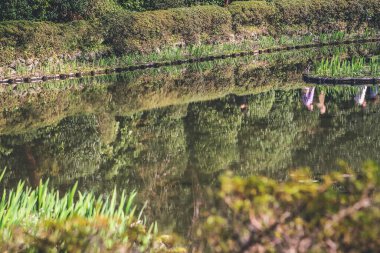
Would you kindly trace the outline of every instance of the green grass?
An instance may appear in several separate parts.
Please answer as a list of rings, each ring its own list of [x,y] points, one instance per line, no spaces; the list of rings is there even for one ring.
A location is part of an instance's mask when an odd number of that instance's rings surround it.
[[[14,225],[32,225],[43,219],[65,220],[77,216],[88,218],[100,216],[111,218],[116,218],[120,220],[122,224],[128,224],[130,219],[135,215],[136,209],[132,204],[136,195],[135,191],[128,195],[123,191],[120,196],[115,188],[111,196],[105,198],[97,197],[92,193],[82,193],[77,190],[77,183],[62,196],[58,191],[50,189],[48,180],[45,182],[40,182],[39,186],[35,189],[25,186],[25,182],[19,182],[16,188],[10,190],[4,189],[1,196],[0,209],[0,230],[8,229]],[[0,177],[0,182],[5,175],[5,169]],[[140,212],[137,219],[140,220],[142,213]]]
[[[142,211],[136,214],[136,208],[133,204],[136,195],[136,191],[128,195],[123,191],[120,193],[115,189],[111,195],[106,197],[101,196],[97,197],[92,193],[82,193],[77,190],[77,183],[64,194],[60,194],[60,192],[51,188],[48,181],[44,182],[40,182],[39,186],[35,189],[25,186],[25,182],[19,182],[16,188],[8,190],[4,189],[1,195],[0,208],[0,233],[3,238],[12,238],[12,229],[19,226],[34,231],[40,222],[51,220],[55,222],[61,222],[80,217],[89,220],[101,217],[110,220],[108,229],[119,234],[125,233],[133,223],[145,225],[142,216]],[[153,229],[157,230],[152,225],[146,235],[147,239],[153,235]],[[0,183],[5,175],[5,169],[0,177]]]
[[[338,56],[334,56],[333,58],[329,59],[325,59],[315,64],[313,74],[317,76],[326,77],[340,77],[338,78],[347,77],[376,77],[380,76],[380,70],[379,68],[380,64],[380,60],[379,56],[372,57],[368,60],[363,57],[355,57],[351,59],[342,59]]]
[[[362,35],[352,34],[350,35],[343,32],[337,32],[329,34],[324,34],[300,36],[282,36],[278,38],[267,36],[261,36],[257,41],[249,40],[238,43],[229,43],[213,45],[192,45],[185,47],[174,47],[163,49],[161,51],[148,54],[129,54],[118,57],[114,56],[104,57],[90,61],[80,60],[72,60],[58,63],[46,62],[32,68],[27,67],[25,64],[17,64],[14,69],[7,68],[2,75],[6,78],[49,75],[54,74],[84,72],[92,70],[98,70],[117,67],[124,67],[155,62],[173,61],[191,58],[198,58],[217,55],[236,53],[246,51],[251,51],[255,49],[259,49],[272,48],[282,46],[292,46],[309,44],[314,43],[318,43],[339,42],[348,39],[368,38],[374,36],[375,32],[371,30],[366,30]]]
[[[39,186],[34,189],[26,186],[24,182],[20,182],[15,189],[4,189],[1,195],[0,208],[0,252],[120,252],[185,252],[184,248],[177,248],[171,242],[171,246],[166,246],[165,239],[174,242],[175,238],[169,235],[158,236],[157,227],[155,223],[148,228],[142,216],[142,209],[138,214],[133,203],[136,196],[136,192],[127,195],[124,191],[120,192],[115,189],[109,196],[102,196],[96,197],[94,193],[83,193],[77,190],[77,183],[63,194],[51,188],[48,182],[40,182]],[[0,176],[0,183],[5,175],[5,169]]]

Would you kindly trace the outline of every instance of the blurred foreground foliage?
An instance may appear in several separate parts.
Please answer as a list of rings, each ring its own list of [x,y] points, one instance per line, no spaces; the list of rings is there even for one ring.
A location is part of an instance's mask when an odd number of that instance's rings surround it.
[[[25,186],[25,182],[20,182],[14,190],[3,189],[0,204],[0,252],[7,252],[185,252],[184,248],[176,248],[175,243],[179,240],[173,235],[159,235],[156,223],[148,227],[142,216],[142,211],[138,214],[133,204],[135,192],[127,196],[124,191],[120,195],[116,189],[110,195],[97,197],[92,193],[82,193],[77,190],[77,184],[62,195],[57,191],[50,189],[48,182],[42,183],[35,189]],[[4,171],[0,177],[0,183],[4,175]]]
[[[198,230],[197,235],[200,240],[198,252],[353,252],[376,252],[380,245],[380,228],[374,225],[380,222],[379,168],[374,164],[369,162],[364,165],[363,174],[357,175],[350,173],[350,168],[342,163],[345,173],[334,172],[321,178],[319,182],[311,178],[309,170],[301,170],[293,172],[289,181],[281,182],[262,177],[254,176],[246,178],[226,174],[220,178],[220,185],[217,191],[213,193],[212,203],[213,209],[206,213],[206,219]]]
[[[204,216],[198,227],[194,240],[186,242],[193,252],[375,252],[380,245],[380,228],[372,225],[380,222],[379,167],[368,161],[360,174],[354,174],[347,164],[341,161],[342,171],[331,173],[320,178],[314,178],[309,170],[299,170],[292,172],[289,180],[280,182],[260,176],[240,177],[227,173],[220,177],[220,184],[212,194],[208,204],[210,208],[204,208]],[[76,192],[76,185],[61,196],[56,192],[48,189],[47,183],[41,184],[34,190],[20,183],[16,189],[3,191],[0,206],[0,252],[7,252],[188,252],[184,249],[176,246],[182,240],[174,235],[159,235],[156,225],[148,227],[132,205],[134,194],[127,197],[124,193],[118,196],[116,190],[109,197],[102,196],[95,198],[93,194]]]

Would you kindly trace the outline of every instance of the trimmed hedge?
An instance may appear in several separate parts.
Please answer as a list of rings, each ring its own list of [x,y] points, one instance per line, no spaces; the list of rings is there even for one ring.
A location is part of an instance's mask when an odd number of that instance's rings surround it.
[[[117,53],[137,52],[149,52],[156,48],[160,48],[178,43],[194,44],[199,42],[210,43],[216,40],[220,41],[232,33],[231,24],[232,26],[230,14],[227,9],[215,6],[199,6],[190,8],[182,8],[158,11],[152,11],[141,13],[118,12],[108,15],[103,21],[107,41]]]
[[[231,14],[235,30],[237,26],[253,25],[255,26],[270,23],[271,23],[277,12],[277,10],[274,4],[263,1],[251,1],[247,2],[233,2],[228,8]]]
[[[300,29],[305,29],[310,32],[325,32],[333,30],[338,30],[343,28],[349,31],[357,28],[366,23],[374,27],[379,28],[380,12],[380,1],[376,0],[365,0],[363,1],[353,0],[274,0],[270,2],[259,1],[239,2],[233,2],[228,8],[231,14],[235,28],[241,26],[257,26],[269,24],[275,27],[274,32],[284,32],[290,26],[299,26]]]
[[[123,9],[130,11],[141,11],[165,9],[173,8],[186,7],[197,5],[215,5],[224,6],[224,0],[141,0],[36,0],[0,0],[0,21],[13,20],[28,20],[51,21],[69,21],[95,18],[107,12],[112,9]]]
[[[37,0],[39,1],[32,0],[0,0],[0,21],[13,20],[25,20],[56,21],[62,22],[69,21],[94,18],[107,12],[118,8],[122,8],[113,0]]]
[[[250,1],[234,2],[227,8],[215,6],[203,6],[137,13],[121,12],[113,13],[103,19],[103,23],[106,28],[105,37],[114,50],[119,53],[134,52],[150,52],[155,49],[176,44],[213,43],[224,41],[231,35],[243,31],[245,27],[265,27],[265,33],[274,34],[296,33],[301,34],[312,32],[331,32],[341,30],[350,31],[369,26],[379,28],[380,12],[380,0],[366,0],[362,1],[352,0],[339,0],[335,1],[325,0],[273,0],[273,2],[259,1]]]
[[[56,56],[63,54],[75,54],[75,53],[101,49],[103,40],[101,35],[97,35],[96,24],[85,21],[79,21],[63,24],[57,24],[49,22],[15,21],[7,21],[5,22],[0,22],[0,55],[1,63],[8,63],[18,57],[31,58],[37,57],[42,58]]]
[[[89,14],[101,13],[100,20],[84,21],[79,21],[63,24],[57,24],[46,22],[35,22],[17,21],[0,23],[0,63],[13,61],[20,56],[27,58],[36,57],[41,58],[48,55],[74,53],[78,51],[86,51],[103,52],[109,48],[114,52],[119,54],[135,52],[146,53],[166,47],[177,45],[204,43],[217,43],[229,40],[235,34],[248,32],[251,38],[253,30],[259,31],[256,36],[261,33],[274,35],[291,34],[295,33],[299,34],[325,32],[332,32],[340,30],[352,31],[369,26],[380,28],[380,0],[274,0],[270,2],[262,1],[252,1],[234,2],[226,8],[211,5],[134,13],[118,9],[111,4],[114,0],[91,0],[94,4]]]

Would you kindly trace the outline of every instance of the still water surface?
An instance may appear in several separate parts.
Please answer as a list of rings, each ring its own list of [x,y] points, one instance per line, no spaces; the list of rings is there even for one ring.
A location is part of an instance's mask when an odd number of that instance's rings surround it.
[[[189,65],[173,68],[135,72],[119,76],[104,77],[83,82],[62,84],[60,89],[32,87],[2,92],[2,115],[0,119],[0,166],[9,168],[4,184],[9,188],[19,180],[25,180],[31,185],[37,185],[40,179],[51,179],[51,184],[63,190],[78,181],[81,191],[91,190],[100,194],[111,192],[115,187],[129,191],[137,190],[139,204],[147,203],[145,214],[150,221],[157,220],[163,230],[175,231],[183,235],[190,233],[193,225],[197,221],[206,197],[206,188],[216,184],[218,175],[230,170],[239,175],[264,175],[280,180],[287,180],[290,169],[309,166],[314,177],[318,178],[329,171],[338,170],[337,161],[341,159],[348,162],[358,172],[363,161],[370,159],[380,163],[379,142],[380,107],[376,87],[321,86],[309,87],[302,82],[302,72],[314,61],[337,53],[349,56],[377,54],[379,46],[375,45],[354,47],[304,51],[254,58],[245,58],[198,65]]]

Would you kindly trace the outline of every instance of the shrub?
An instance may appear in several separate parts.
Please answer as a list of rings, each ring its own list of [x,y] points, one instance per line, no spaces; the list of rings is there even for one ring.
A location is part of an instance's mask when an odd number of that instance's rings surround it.
[[[315,183],[309,171],[297,171],[293,173],[290,181],[281,183],[265,178],[256,176],[244,178],[227,175],[221,177],[219,190],[214,194],[214,208],[201,226],[198,232],[199,237],[203,244],[202,251],[206,248],[211,249],[215,252],[321,252],[345,252],[353,250],[360,252],[376,252],[380,244],[379,238],[380,234],[379,226],[372,226],[380,221],[380,194],[378,190],[380,185],[379,168],[371,163],[367,163],[364,167],[361,175],[356,176],[346,169],[346,174],[334,173],[323,177],[322,182]]]
[[[374,18],[375,13],[379,13],[380,6],[376,0],[359,1],[341,0],[334,1],[322,0],[308,0],[304,1],[298,0],[274,0],[274,3],[279,10],[277,20],[278,24],[282,26],[300,24],[308,26],[309,28],[318,29],[328,28],[335,23],[340,22],[345,22],[347,30],[351,30],[364,23],[370,18]],[[376,23],[369,22],[373,25]]]
[[[36,57],[43,58],[56,56],[62,54],[74,54],[80,51],[87,51],[101,48],[102,38],[97,32],[96,29],[96,22],[91,23],[84,21],[79,21],[63,24],[57,24],[49,22],[14,21],[0,22],[0,47],[7,51],[12,52],[13,58],[3,59],[6,60],[15,60],[15,57],[27,57],[31,58]]]
[[[149,52],[155,49],[160,48],[177,43],[181,43],[185,42],[191,44],[202,42],[211,42],[222,39],[231,32],[231,19],[228,11],[224,8],[212,6],[200,6],[198,7],[157,11],[152,11],[141,13],[117,12],[110,15],[103,19],[103,23],[105,28],[105,36],[107,41],[114,49],[117,53],[136,52]]]
[[[268,2],[259,1],[239,2],[233,2],[228,8],[232,16],[234,27],[239,29],[239,26],[256,26],[264,24],[274,26],[276,32],[282,32],[290,29],[288,27],[295,26],[298,31],[306,30],[313,32],[332,32],[332,30],[339,30],[343,29],[352,30],[362,25],[365,25],[367,21],[371,26],[379,27],[378,19],[379,21],[380,6],[379,1],[375,0],[358,1],[348,0],[339,0],[335,1],[323,0],[275,0]]]
[[[35,1],[31,0],[4,0],[0,2],[0,21],[11,20],[28,20],[61,21],[70,21],[74,20],[95,18],[95,17],[108,11],[117,8],[116,3],[112,0],[39,0]]]
[[[132,11],[145,11],[145,1],[143,0],[118,0],[118,2],[124,9]]]
[[[250,1],[248,2],[234,2],[228,6],[228,10],[230,11],[235,28],[238,26],[250,25],[254,25],[254,26],[271,23],[277,11],[274,5],[270,3],[263,1]]]
[[[154,10],[161,9],[175,8],[182,7],[186,7],[186,0],[163,0],[159,1],[153,0],[146,0],[146,3],[148,7],[148,9]]]

